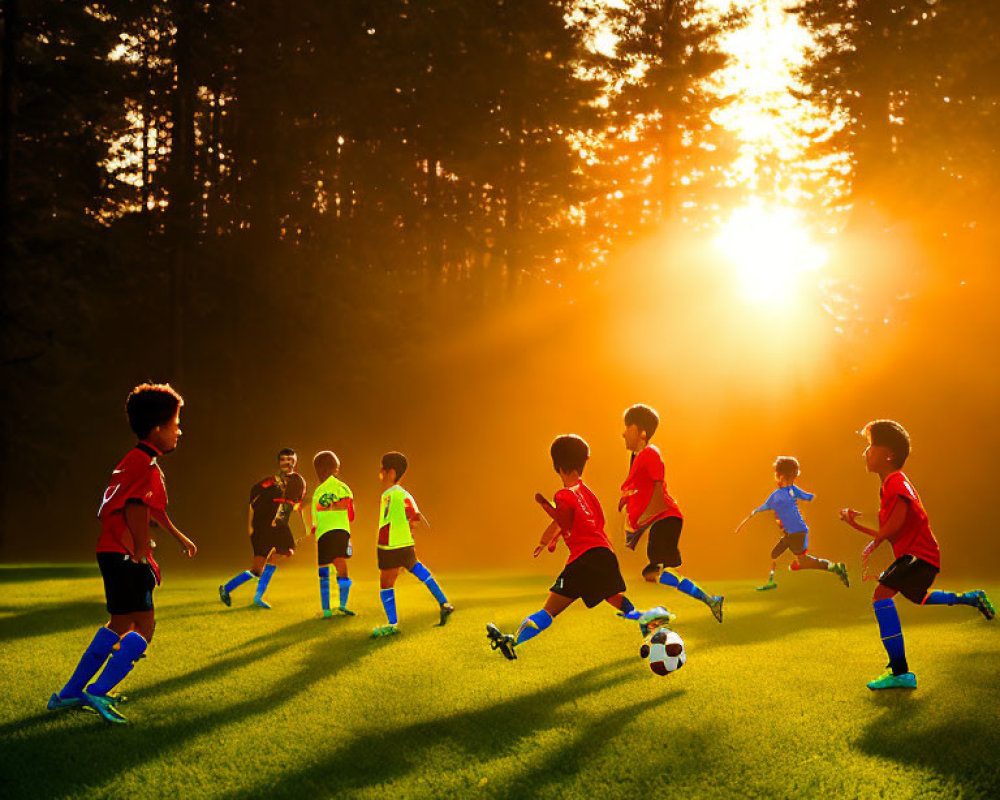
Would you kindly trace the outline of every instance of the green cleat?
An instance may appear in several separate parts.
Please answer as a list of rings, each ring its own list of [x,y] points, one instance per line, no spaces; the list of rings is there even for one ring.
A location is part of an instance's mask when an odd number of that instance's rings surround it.
[[[847,589],[850,586],[848,574],[846,566],[843,562],[839,562],[832,565],[830,571],[840,578]]]
[[[885,673],[867,684],[867,687],[871,690],[879,690],[897,688],[901,688],[916,689],[915,673],[909,672],[897,676],[892,674],[890,670]]]
[[[995,615],[995,608],[985,592],[980,589],[969,594],[977,601],[975,607],[979,610],[988,621],[994,619]]]
[[[724,596],[713,596],[708,604],[712,613],[719,623],[722,623],[723,619],[723,610]]]
[[[440,606],[440,617],[439,626],[444,626],[447,622],[449,617],[455,610],[453,605],[449,603],[442,603]]]
[[[259,608],[267,610],[271,610],[271,605],[266,602],[261,598],[255,597],[253,601],[253,605]]]
[[[334,617],[334,612],[330,609],[324,609],[322,612],[321,619],[328,619]]]
[[[116,708],[110,697],[99,695],[93,695],[85,691],[82,694],[82,699],[84,704],[98,713],[105,721],[115,724],[125,724],[129,721]]]
[[[516,660],[517,656],[515,650],[515,641],[514,636],[507,634],[503,634],[494,623],[488,623],[486,627],[488,640],[489,639],[492,650],[499,650],[504,657],[508,660]]]
[[[84,707],[84,699],[80,696],[63,698],[57,693],[53,693],[47,704],[47,709],[53,711],[74,708],[80,708]]]
[[[669,626],[672,621],[676,619],[676,615],[670,612],[662,606],[658,606],[644,612],[639,618],[638,621],[643,638],[646,638],[653,631],[660,627]]]
[[[370,635],[370,638],[382,638],[398,634],[400,633],[397,625],[391,624],[374,628]]]
[[[766,584],[756,587],[756,591],[765,591],[775,589],[777,588],[777,583],[770,579]]]
[[[218,588],[221,601],[228,607],[231,607],[232,602],[231,597],[228,591],[226,590],[225,585],[220,585]]]
[[[334,609],[334,613],[340,616],[349,616],[351,617],[356,616],[356,613],[350,610],[342,606]]]

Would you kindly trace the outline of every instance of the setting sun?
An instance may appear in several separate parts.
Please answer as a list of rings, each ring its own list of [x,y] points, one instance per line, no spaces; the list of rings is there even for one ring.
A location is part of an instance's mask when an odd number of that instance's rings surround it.
[[[795,296],[802,274],[819,270],[826,262],[828,252],[814,242],[796,213],[789,209],[767,209],[758,203],[735,210],[715,239],[715,245],[734,265],[744,292],[750,299],[775,303],[786,302]]]

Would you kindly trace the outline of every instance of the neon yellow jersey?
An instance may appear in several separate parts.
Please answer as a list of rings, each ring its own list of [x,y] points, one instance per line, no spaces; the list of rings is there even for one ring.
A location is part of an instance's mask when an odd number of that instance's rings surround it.
[[[331,476],[318,486],[314,493],[312,500],[313,521],[315,525],[317,539],[327,532],[334,530],[342,530],[350,532],[350,523],[353,516],[352,509],[338,509],[332,508],[333,504],[344,499],[353,499],[353,494],[349,486],[335,476]]]
[[[419,518],[419,510],[412,496],[402,487],[396,484],[385,491],[381,496],[379,522],[378,545],[379,549],[396,549],[415,545],[409,521]]]

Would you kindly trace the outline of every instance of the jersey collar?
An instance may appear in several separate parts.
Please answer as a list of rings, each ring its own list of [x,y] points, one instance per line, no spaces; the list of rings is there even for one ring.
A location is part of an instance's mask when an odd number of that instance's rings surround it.
[[[152,445],[145,441],[139,441],[136,446],[136,449],[138,449],[152,458],[155,458],[162,455],[160,451]]]

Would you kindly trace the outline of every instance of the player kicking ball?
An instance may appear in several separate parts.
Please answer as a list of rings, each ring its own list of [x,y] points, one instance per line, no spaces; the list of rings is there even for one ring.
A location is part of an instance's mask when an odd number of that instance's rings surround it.
[[[910,452],[910,436],[900,424],[890,420],[877,420],[867,424],[862,432],[869,444],[863,453],[867,470],[878,475],[881,483],[880,494],[879,526],[877,530],[858,524],[859,511],[844,508],[840,517],[850,526],[874,539],[863,552],[863,565],[867,562],[873,550],[887,540],[891,543],[896,560],[880,575],[873,597],[873,606],[882,641],[889,658],[887,672],[867,684],[869,689],[916,688],[916,677],[908,668],[900,621],[893,599],[898,592],[917,605],[966,605],[977,609],[989,621],[995,617],[995,609],[983,590],[960,593],[929,591],[940,569],[939,545],[930,528],[927,515],[917,494],[902,468]]]
[[[321,606],[324,619],[336,615],[355,616],[354,612],[346,608],[352,581],[348,578],[347,561],[352,555],[350,527],[354,517],[353,494],[349,486],[339,478],[340,461],[334,452],[326,450],[316,454],[313,461],[319,484],[313,495],[311,507],[312,515],[312,530],[316,537]],[[330,584],[330,565],[335,567],[337,577],[339,605],[336,609],[331,609]]]
[[[180,422],[181,396],[168,384],[143,384],[134,388],[127,398],[126,409],[129,425],[140,440],[115,468],[98,513],[102,528],[95,552],[103,580],[110,621],[98,630],[66,685],[47,702],[48,710],[85,707],[97,712],[107,722],[120,724],[128,722],[115,705],[125,700],[110,693],[131,672],[138,660],[144,657],[155,630],[153,591],[160,582],[160,571],[151,551],[154,544],[149,535],[150,518],[175,537],[188,558],[198,552],[195,544],[173,525],[166,512],[167,498],[163,475],[156,458],[174,450],[181,435]],[[91,682],[103,665],[100,675]]]
[[[638,403],[625,412],[623,437],[626,449],[632,453],[628,475],[621,487],[622,495],[617,509],[626,509],[629,529],[626,533],[626,545],[631,549],[635,549],[644,532],[648,530],[647,552],[648,564],[641,570],[644,580],[673,588],[706,604],[718,622],[722,623],[724,597],[710,595],[690,579],[679,574],[676,568],[682,564],[679,546],[683,517],[677,504],[667,491],[665,484],[665,468],[661,454],[656,446],[649,443],[659,424],[659,417],[654,409]]]
[[[778,588],[774,578],[777,560],[785,550],[789,550],[796,558],[788,567],[795,572],[802,569],[825,570],[837,576],[849,588],[849,580],[845,564],[815,557],[808,554],[808,528],[798,508],[798,501],[810,501],[816,496],[794,485],[799,473],[799,462],[793,457],[783,456],[776,459],[773,466],[777,489],[737,527],[735,533],[739,534],[744,527],[756,514],[767,511],[773,511],[783,534],[771,551],[771,568],[768,580],[764,585],[757,587],[758,592]]]
[[[417,559],[413,531],[423,518],[412,495],[399,484],[408,467],[408,461],[402,453],[393,451],[382,455],[379,477],[383,488],[380,504],[377,562],[380,573],[380,598],[389,624],[377,627],[371,633],[372,639],[399,634],[394,588],[400,569],[406,569],[421,582],[438,602],[440,613],[440,625],[445,625],[454,608],[428,569]]]
[[[487,635],[492,647],[509,660],[517,659],[516,648],[549,628],[555,618],[577,599],[582,599],[588,609],[605,601],[618,610],[620,617],[638,621],[640,614],[624,594],[626,587],[610,542],[604,530],[605,520],[601,506],[596,496],[582,481],[582,474],[589,455],[589,446],[580,436],[564,434],[552,443],[550,450],[554,468],[561,478],[564,487],[555,494],[555,506],[542,505],[552,518],[533,554],[536,558],[547,548],[553,552],[560,537],[569,549],[569,556],[562,572],[556,580],[543,607],[524,619],[515,635],[505,634],[493,623],[487,623]]]

